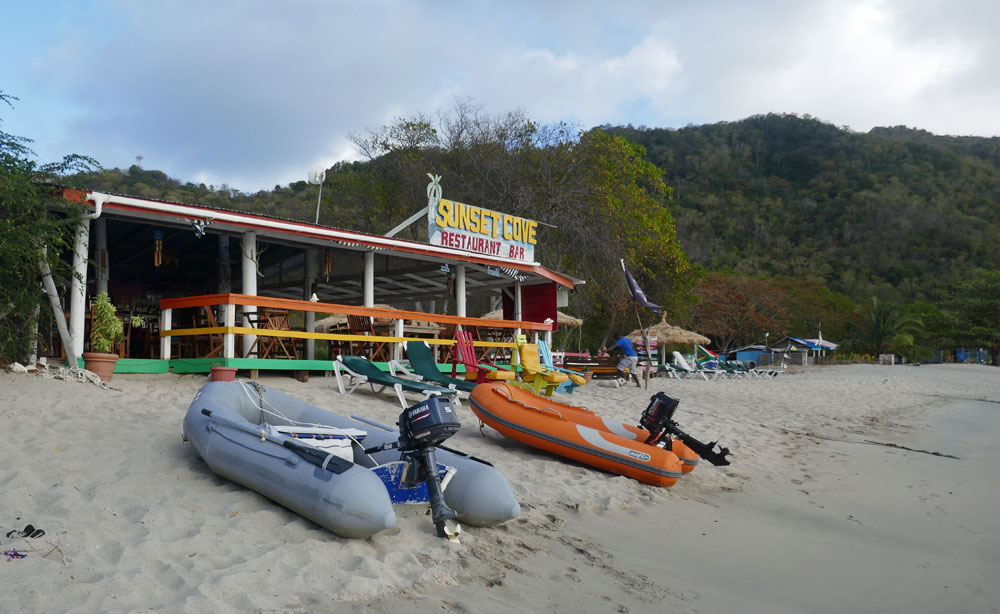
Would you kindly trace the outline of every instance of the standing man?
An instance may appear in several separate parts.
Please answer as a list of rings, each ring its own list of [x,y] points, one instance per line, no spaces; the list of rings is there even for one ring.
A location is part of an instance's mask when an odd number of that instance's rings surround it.
[[[627,381],[630,374],[637,387],[641,387],[637,376],[638,356],[631,341],[627,335],[621,335],[616,342],[616,346],[624,352],[624,357],[620,360],[616,367],[619,377]]]

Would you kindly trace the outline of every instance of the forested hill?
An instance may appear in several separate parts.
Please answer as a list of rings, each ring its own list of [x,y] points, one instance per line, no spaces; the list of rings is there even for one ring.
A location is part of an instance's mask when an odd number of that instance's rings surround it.
[[[689,259],[711,270],[810,278],[859,300],[874,295],[901,302],[939,298],[938,293],[973,267],[1000,269],[1000,138],[946,137],[904,127],[878,128],[861,134],[807,117],[769,114],[736,122],[687,127],[680,130],[603,127],[646,147],[648,160],[663,169],[665,182],[675,188],[675,199],[670,206]]]
[[[901,303],[945,298],[944,293],[973,268],[1000,268],[1000,138],[948,137],[903,127],[877,128],[867,133],[856,133],[813,118],[772,114],[743,120],[671,130],[605,126],[600,129],[645,146],[647,159],[660,168],[675,197],[668,205],[676,221],[677,233],[690,260],[706,270],[815,281],[863,303],[874,297]],[[534,202],[552,190],[531,190],[530,180],[541,173],[529,166],[554,157],[525,155],[524,151],[560,151],[560,145],[532,145],[526,148],[478,148],[474,156],[498,158],[464,165],[459,153],[449,159],[434,146],[419,154],[394,152],[369,162],[340,163],[328,172],[324,193],[324,222],[382,233],[422,206],[426,170],[445,171],[451,195],[496,208],[511,204],[509,194],[519,194],[517,213],[546,221],[551,202]],[[182,183],[158,171],[135,167],[70,177],[70,183],[98,190],[260,212],[294,219],[311,220],[315,212],[317,188],[302,181],[249,195],[230,188]],[[507,168],[521,169],[503,178],[504,191],[492,201],[478,174],[461,169]],[[563,174],[576,172],[568,162]]]

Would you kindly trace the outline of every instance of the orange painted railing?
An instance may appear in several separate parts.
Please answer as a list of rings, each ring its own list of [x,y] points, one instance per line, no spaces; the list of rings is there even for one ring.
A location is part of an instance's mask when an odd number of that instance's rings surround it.
[[[236,306],[251,307],[250,314],[262,308],[286,310],[290,313],[301,312],[336,315],[358,315],[394,321],[396,331],[402,331],[405,321],[430,322],[441,326],[454,325],[479,332],[476,347],[516,350],[515,343],[503,339],[513,339],[516,333],[526,331],[546,332],[552,330],[552,324],[534,322],[476,318],[383,308],[373,308],[298,300],[227,293],[165,299],[161,299],[161,357],[170,358],[170,337],[224,337],[225,346],[220,355],[229,358],[235,356],[234,335],[347,342],[358,341],[396,344],[395,353],[398,359],[403,343],[414,338],[401,335],[378,336],[337,333],[318,333],[301,330],[279,330],[236,325]],[[173,312],[178,309],[202,308],[213,314],[218,307],[218,326],[198,326],[186,328],[173,328]],[[420,338],[429,344],[451,346],[456,341],[448,338]]]

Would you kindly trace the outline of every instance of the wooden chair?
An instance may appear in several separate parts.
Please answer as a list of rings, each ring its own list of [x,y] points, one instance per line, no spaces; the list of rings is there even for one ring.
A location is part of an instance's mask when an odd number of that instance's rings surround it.
[[[208,352],[205,357],[210,358],[221,354],[224,347],[224,335],[220,333],[209,334],[209,345]],[[220,326],[210,306],[203,306],[205,313],[205,321],[208,327],[212,328],[216,328]]]
[[[361,355],[368,356],[371,361],[389,361],[389,344],[385,342],[353,340],[349,342],[350,354],[357,356]],[[371,317],[367,316],[347,315],[348,331],[352,335],[377,336],[373,322]]]
[[[456,377],[458,364],[461,363],[466,368],[465,379],[479,383],[490,381],[512,381],[515,376],[514,372],[490,363],[478,362],[471,331],[457,331],[455,351],[453,352],[452,377]]]
[[[440,363],[452,363],[455,345],[440,345],[441,352]],[[448,339],[455,338],[458,324],[444,324],[439,338]]]
[[[209,333],[206,340],[201,336],[192,337],[195,341],[195,351],[197,357],[210,358],[220,355],[223,350],[224,344],[224,336],[220,333]],[[193,328],[217,328],[219,325],[210,306],[203,306],[204,316],[197,314],[192,316]]]
[[[557,387],[569,381],[569,376],[565,373],[550,369],[541,364],[538,345],[527,343],[526,335],[518,335],[516,339],[520,363],[523,386],[529,388],[537,395],[544,393],[547,396],[551,396]]]

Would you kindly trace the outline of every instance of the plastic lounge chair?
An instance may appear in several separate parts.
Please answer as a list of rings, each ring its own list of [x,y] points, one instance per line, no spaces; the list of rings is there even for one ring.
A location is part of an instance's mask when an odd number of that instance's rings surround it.
[[[722,377],[727,378],[732,378],[741,379],[747,375],[737,368],[729,361],[724,361],[720,360],[716,362],[718,370],[722,373]]]
[[[437,394],[447,397],[460,407],[457,389],[439,386],[402,378],[383,372],[365,357],[351,356],[338,356],[334,362],[334,369],[339,391],[343,394],[351,394],[361,384],[368,383],[372,388],[373,392],[380,392],[384,389],[390,387],[395,391],[403,409],[409,406],[403,391],[421,393],[425,399]],[[345,383],[345,376],[349,381]],[[379,385],[378,391],[374,388]]]
[[[490,381],[512,381],[515,376],[514,372],[490,363],[481,362],[477,360],[471,332],[458,330],[456,334],[456,344],[453,353],[452,370],[451,377],[456,377],[458,364],[463,364],[466,370],[465,379],[469,381],[474,381],[478,384]]]
[[[569,381],[568,375],[557,371],[548,369],[539,362],[539,352],[537,344],[527,344],[525,335],[518,335],[516,339],[518,346],[522,380],[524,385],[528,387],[536,394],[543,394],[550,397],[558,386]]]
[[[586,377],[582,373],[561,367],[555,366],[550,349],[544,340],[539,340],[538,345],[539,355],[543,365],[548,369],[564,373],[569,377],[568,381],[561,384],[556,388],[556,392],[572,393],[574,389],[587,383]]]
[[[713,380],[721,378],[726,378],[729,374],[724,369],[718,368],[712,368],[696,361],[695,361],[692,367],[696,374],[696,376],[699,374],[704,376],[707,380]]]
[[[658,370],[669,378],[680,379],[687,378],[688,372],[671,363],[667,362],[659,365]]]
[[[727,364],[733,368],[737,373],[742,375],[743,377],[754,378],[761,376],[761,373],[750,369],[740,361],[735,360],[731,361],[727,361]]]
[[[693,369],[678,351],[674,351],[673,353],[675,365],[687,373],[686,377],[700,377],[706,380],[710,379],[705,372]]]
[[[423,341],[409,341],[405,344],[408,358],[408,366],[401,361],[394,360],[389,362],[390,371],[395,376],[398,369],[406,376],[414,378],[418,380],[455,388],[460,391],[470,392],[477,386],[476,382],[449,376],[439,370],[433,355],[427,343]]]

